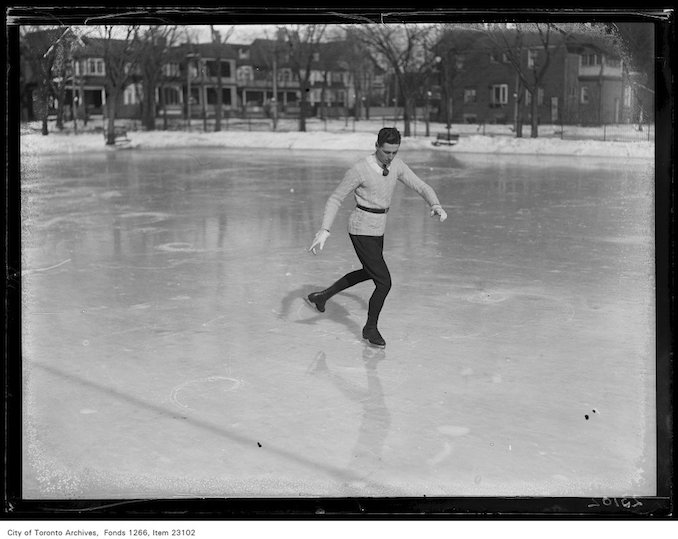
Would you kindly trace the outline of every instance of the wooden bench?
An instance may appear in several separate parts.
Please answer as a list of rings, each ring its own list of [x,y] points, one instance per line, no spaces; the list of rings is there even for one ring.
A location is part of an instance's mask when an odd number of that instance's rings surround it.
[[[114,129],[115,143],[122,142],[131,142],[127,135],[127,128],[120,126],[115,126]],[[104,128],[103,135],[106,142],[108,139],[108,130]]]
[[[450,145],[454,145],[458,143],[459,139],[459,134],[445,133],[438,133],[435,141],[431,141],[434,146],[438,146],[442,144]]]

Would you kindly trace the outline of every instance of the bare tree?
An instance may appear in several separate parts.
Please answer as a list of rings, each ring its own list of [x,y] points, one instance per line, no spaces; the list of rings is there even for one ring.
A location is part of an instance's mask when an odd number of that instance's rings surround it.
[[[119,104],[126,87],[134,80],[139,64],[142,51],[138,40],[139,32],[138,26],[114,26],[106,25],[98,28],[99,36],[91,40],[91,46],[94,53],[104,61],[105,75],[105,86],[107,121],[106,133],[106,145],[115,145],[115,121]]]
[[[22,27],[20,50],[26,67],[31,71],[29,78],[35,81],[38,99],[38,114],[42,123],[42,135],[49,135],[48,118],[50,106],[50,97],[57,100],[57,125],[58,129],[63,129],[63,117],[66,83],[73,39],[75,38],[69,27],[47,27],[33,26],[31,27]]]
[[[282,35],[287,49],[291,69],[299,82],[300,92],[300,102],[299,131],[306,131],[306,119],[308,115],[308,95],[310,88],[311,67],[314,55],[318,50],[326,29],[326,25],[312,25],[297,25],[281,27]]]
[[[344,49],[345,61],[348,66],[349,74],[353,82],[355,93],[355,105],[354,116],[357,121],[361,118],[363,104],[364,104],[366,118],[369,119],[369,107],[370,103],[369,86],[371,76],[374,70],[375,64],[373,59],[370,55],[366,55],[364,50],[359,41],[352,39],[346,39],[346,46]]]
[[[500,51],[505,54],[508,61],[514,70],[519,82],[516,92],[518,94],[518,87],[523,86],[531,96],[531,138],[537,138],[539,121],[538,114],[539,103],[538,98],[540,85],[549,66],[553,50],[553,37],[552,33],[555,27],[552,23],[518,23],[510,28],[505,25],[488,25],[487,34]],[[521,137],[522,131],[517,129],[516,135]]]
[[[217,91],[215,115],[215,132],[221,131],[221,124],[223,108],[223,88],[221,54],[222,45],[227,43],[228,40],[235,30],[234,26],[228,27],[223,34],[219,31],[212,25],[210,25],[211,34],[216,56]]]
[[[438,28],[431,25],[409,24],[367,24],[347,27],[347,34],[350,39],[357,39],[364,47],[377,65],[393,74],[396,87],[404,103],[404,136],[410,136],[411,132],[410,124],[413,117],[416,100],[422,81],[431,70],[435,58],[431,53],[432,47],[438,36]]]
[[[468,63],[477,47],[479,33],[467,25],[455,24],[448,24],[442,27],[438,40],[433,46],[434,58],[434,65],[430,75],[433,79],[426,81],[440,88],[440,106],[438,112],[438,120],[447,124],[449,130],[452,120],[454,87],[458,76],[474,67]]]
[[[176,44],[177,32],[177,26],[149,26],[142,29],[138,27],[135,39],[140,46],[139,65],[143,81],[142,121],[146,130],[154,130],[157,104],[156,99],[156,88],[160,89],[161,101],[164,101],[163,94],[163,67],[168,61],[171,48]]]

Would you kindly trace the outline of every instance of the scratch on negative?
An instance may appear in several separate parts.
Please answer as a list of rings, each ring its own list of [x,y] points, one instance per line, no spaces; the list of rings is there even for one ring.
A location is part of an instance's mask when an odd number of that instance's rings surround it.
[[[61,266],[71,261],[71,259],[69,258],[55,265],[49,267],[24,270],[21,275],[38,272],[43,272],[51,270]]]

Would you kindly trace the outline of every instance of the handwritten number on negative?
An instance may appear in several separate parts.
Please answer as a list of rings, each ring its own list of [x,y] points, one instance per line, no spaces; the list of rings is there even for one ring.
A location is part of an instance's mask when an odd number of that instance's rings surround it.
[[[600,504],[595,498],[592,498],[593,503],[588,504],[588,508],[601,507],[601,502],[603,506],[608,507],[614,503],[617,507],[623,507],[627,509],[632,508],[639,507],[643,505],[642,503],[634,497],[628,498],[612,498],[604,497],[600,500]]]

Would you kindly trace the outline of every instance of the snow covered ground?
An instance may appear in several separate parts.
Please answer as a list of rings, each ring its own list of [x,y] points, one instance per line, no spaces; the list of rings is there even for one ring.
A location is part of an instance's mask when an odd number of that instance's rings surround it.
[[[141,149],[183,148],[188,147],[263,148],[330,151],[343,150],[364,150],[373,146],[378,129],[382,126],[381,122],[361,122],[360,131],[354,131],[350,123],[343,131],[336,130],[324,131],[320,125],[310,126],[307,132],[290,131],[278,132],[258,130],[228,130],[219,132],[183,131],[129,131],[130,142],[118,147]],[[461,132],[459,143],[452,147],[444,146],[434,147],[431,143],[440,128],[431,129],[432,137],[421,136],[422,128],[419,124],[419,136],[403,138],[402,150],[429,150],[458,153],[589,156],[635,158],[654,158],[654,141],[621,142],[592,140],[563,140],[553,136],[554,128],[545,126],[541,131],[544,135],[534,139],[529,137],[529,128],[522,139],[507,135],[508,126],[489,126],[485,135],[478,134],[476,126],[454,126],[453,132]],[[72,131],[54,132],[45,137],[39,133],[37,123],[25,127],[21,137],[22,151],[43,154],[57,154],[73,152],[101,150],[105,147],[102,133],[85,132],[74,135]]]

